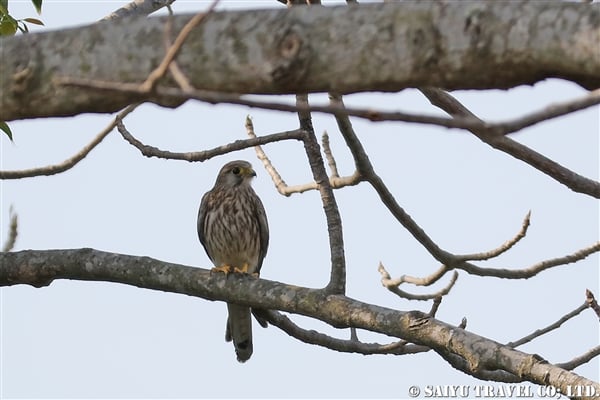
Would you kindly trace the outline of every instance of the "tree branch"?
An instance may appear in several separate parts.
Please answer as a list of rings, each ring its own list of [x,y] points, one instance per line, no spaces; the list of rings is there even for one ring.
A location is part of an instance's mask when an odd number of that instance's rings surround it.
[[[396,355],[413,354],[430,351],[429,347],[417,345],[412,345],[407,342],[402,340],[387,344],[369,343],[365,343],[354,340],[347,340],[335,338],[313,330],[306,330],[296,325],[286,316],[278,312],[270,310],[260,310],[259,315],[271,324],[304,343],[316,345],[340,352],[355,353],[366,355],[381,354],[391,354]]]
[[[440,268],[436,273],[424,278],[417,278],[405,275],[402,275],[400,278],[392,279],[390,275],[381,262],[378,267],[378,271],[381,275],[381,282],[383,286],[400,297],[412,300],[428,300],[437,298],[448,294],[458,279],[458,272],[454,271],[450,281],[446,286],[437,292],[430,294],[421,295],[411,294],[400,289],[399,286],[403,283],[409,283],[420,286],[428,286],[440,279],[448,270],[444,267]]]
[[[482,2],[466,5],[460,2],[392,2],[348,7],[297,7],[287,10],[252,10],[215,12],[191,32],[177,59],[177,63],[187,74],[194,88],[219,92],[266,94],[283,94],[325,92],[346,93],[377,90],[395,92],[410,87],[442,87],[448,90],[506,88],[537,82],[552,77],[568,79],[590,89],[600,88],[600,61],[594,52],[596,43],[600,42],[600,8],[582,4],[545,2]],[[84,112],[113,112],[141,99],[134,93],[115,92],[108,94],[59,85],[55,81],[58,76],[102,81],[123,77],[130,83],[141,83],[163,58],[162,39],[166,19],[138,17],[117,20],[73,29],[20,35],[0,40],[0,52],[12,56],[0,58],[0,110],[4,121],[39,117],[75,115]],[[173,16],[173,28],[179,30],[188,22],[190,16]],[[339,38],[353,37],[352,46],[339,46]],[[549,14],[555,17],[553,21],[544,21],[545,30],[536,29]],[[517,15],[521,29],[513,29]],[[499,38],[504,38],[503,46],[494,45]],[[360,35],[355,35],[357,26],[363,27]]]
[[[498,134],[490,135],[488,129],[481,129],[475,125],[471,128],[467,128],[478,138],[485,143],[518,159],[530,165],[576,192],[587,194],[596,198],[600,198],[600,183],[580,175],[568,169],[528,147],[502,135],[502,131]],[[420,90],[432,103],[449,114],[458,118],[478,118],[454,97],[440,89],[428,88]],[[540,116],[545,112],[538,112],[522,118],[514,123],[498,124],[498,127],[507,126],[511,128],[530,126],[526,123],[541,122]],[[563,113],[570,110],[569,104],[562,104],[554,107]],[[588,95],[596,101],[600,101],[600,89]],[[576,104],[586,103],[587,99],[582,99],[571,104]],[[548,116],[553,113],[547,112]]]
[[[472,275],[486,276],[509,279],[527,279],[532,277],[545,270],[555,267],[577,262],[595,253],[600,251],[600,242],[597,242],[592,245],[581,249],[571,254],[555,258],[542,261],[522,269],[490,268],[479,267],[467,262],[461,263],[455,267],[463,270]]]
[[[199,13],[193,16],[183,27],[180,31],[175,40],[167,49],[166,53],[157,68],[150,72],[145,80],[140,86],[140,90],[149,93],[153,91],[160,79],[164,77],[170,66],[181,50],[184,43],[194,28],[195,28],[206,19],[206,16],[210,14],[218,4],[219,0],[213,0],[205,12]],[[171,27],[172,16],[169,16],[167,23],[167,28]]]
[[[176,0],[135,0],[118,9],[101,19],[100,21],[106,21],[135,16],[148,15],[164,7],[171,5]]]
[[[45,175],[48,176],[61,173],[73,167],[90,153],[97,145],[101,143],[106,136],[113,130],[117,123],[118,119],[123,118],[135,109],[139,104],[129,105],[116,116],[111,123],[98,133],[96,137],[76,154],[61,163],[47,166],[22,170],[4,171],[0,171],[0,179],[18,179]]]
[[[305,150],[312,173],[321,197],[326,219],[330,249],[331,267],[330,280],[326,287],[327,292],[333,294],[344,294],[346,287],[346,269],[342,225],[341,218],[333,190],[329,183],[329,178],[325,169],[324,163],[312,123],[310,112],[306,111],[299,111],[298,114],[300,129],[307,132],[304,142]],[[308,105],[308,95],[304,94],[296,95],[297,104],[304,108]]]
[[[557,329],[564,323],[578,315],[583,311],[588,308],[588,303],[583,304],[572,311],[566,314],[560,318],[555,322],[543,328],[539,329],[524,337],[515,341],[510,342],[505,345],[515,348],[531,341],[553,330]]]
[[[9,210],[10,221],[8,229],[8,234],[4,242],[2,249],[3,252],[10,252],[14,247],[18,234],[18,216],[11,206]]]
[[[481,261],[486,260],[497,257],[510,249],[526,236],[528,228],[530,224],[531,210],[526,215],[523,221],[520,231],[512,238],[507,241],[497,248],[489,251],[471,254],[457,255],[459,259],[471,261]]]
[[[287,197],[295,193],[302,193],[311,190],[317,190],[318,187],[315,181],[303,184],[290,186],[285,182],[260,145],[256,145],[255,148],[258,159],[262,162],[265,169],[272,179],[275,186],[279,193]],[[332,188],[336,189],[348,186],[356,185],[361,182],[360,177],[356,171],[353,175],[344,177],[336,176],[332,174],[329,178],[329,183]],[[250,138],[255,138],[257,137],[254,131],[254,127],[251,119],[247,116],[245,125],[247,134]]]
[[[278,141],[289,140],[296,140],[303,141],[307,133],[299,129],[267,135],[244,140],[237,140],[231,143],[207,150],[196,152],[172,152],[159,149],[155,147],[144,144],[131,135],[124,125],[122,121],[118,119],[117,127],[124,139],[139,150],[145,157],[155,157],[164,159],[181,160],[192,162],[203,162],[216,156],[221,155],[251,147],[262,145]]]
[[[586,302],[589,307],[595,312],[599,319],[600,319],[600,306],[597,302],[592,292],[588,289],[586,289]]]
[[[27,284],[39,287],[48,285],[58,279],[70,279],[121,283],[149,289],[185,294],[212,300],[234,302],[256,308],[281,310],[315,318],[337,327],[354,327],[393,336],[420,345],[429,347],[439,353],[450,354],[465,361],[466,371],[475,376],[479,376],[481,371],[501,370],[525,380],[542,385],[552,385],[566,392],[568,385],[591,385],[600,393],[600,385],[588,379],[550,364],[533,356],[432,318],[418,311],[401,312],[369,304],[341,295],[329,295],[326,291],[305,288],[233,274],[227,277],[220,274],[211,274],[208,270],[159,261],[146,257],[137,257],[104,252],[91,249],[70,250],[26,251],[6,253],[0,253],[0,286]]]
[[[591,349],[585,353],[567,362],[554,364],[557,366],[566,370],[571,370],[590,361],[594,358],[600,355],[600,345]]]

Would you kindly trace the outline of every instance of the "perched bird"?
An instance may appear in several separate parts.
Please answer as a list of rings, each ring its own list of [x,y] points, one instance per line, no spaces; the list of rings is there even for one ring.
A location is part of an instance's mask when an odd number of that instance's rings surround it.
[[[246,273],[258,276],[268,247],[269,235],[267,218],[262,202],[251,186],[251,179],[257,175],[248,161],[239,160],[226,163],[220,171],[213,188],[202,197],[198,215],[197,226],[199,239],[215,267],[212,271]],[[250,307],[227,303],[228,314],[225,341],[233,341],[238,362],[246,362],[251,356],[253,351],[251,311]],[[266,322],[257,318],[260,324],[266,327]]]

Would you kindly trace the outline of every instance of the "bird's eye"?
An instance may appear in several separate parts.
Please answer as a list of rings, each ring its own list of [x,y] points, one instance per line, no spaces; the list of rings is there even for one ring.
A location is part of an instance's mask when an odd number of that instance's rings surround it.
[[[238,175],[240,173],[240,169],[239,167],[235,167],[232,169],[232,173],[235,175]]]

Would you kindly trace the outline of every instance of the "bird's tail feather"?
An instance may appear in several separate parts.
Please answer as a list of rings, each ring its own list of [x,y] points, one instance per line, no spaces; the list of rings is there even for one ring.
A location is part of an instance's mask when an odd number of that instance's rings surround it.
[[[250,307],[227,303],[228,315],[225,339],[228,341],[233,341],[238,361],[243,363],[249,359],[253,353],[252,330],[251,312]]]

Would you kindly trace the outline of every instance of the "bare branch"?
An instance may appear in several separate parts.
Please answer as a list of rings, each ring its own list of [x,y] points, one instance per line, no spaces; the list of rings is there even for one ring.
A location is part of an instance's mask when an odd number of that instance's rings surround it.
[[[600,320],[600,307],[597,302],[592,292],[588,289],[586,289],[586,302],[589,307],[594,310],[594,311]]]
[[[545,112],[551,117],[555,114],[562,115],[573,108],[580,109],[574,106],[589,106],[600,103],[600,90],[596,90],[585,97],[571,102],[549,108],[552,112],[542,111],[521,118],[514,122],[495,124],[499,131],[495,134],[490,134],[490,129],[481,126],[477,127],[476,124],[467,129],[485,143],[518,159],[530,165],[568,187],[573,191],[586,194],[596,198],[600,198],[600,183],[580,175],[572,171],[528,147],[502,135],[506,131],[506,127],[529,126],[534,123],[541,122],[540,117]],[[420,91],[429,99],[431,103],[457,118],[468,118],[482,121],[451,95],[443,90],[434,88],[425,88]],[[530,125],[526,125],[523,121],[527,121]],[[557,113],[555,109],[563,113]]]
[[[546,260],[539,262],[527,268],[514,270],[515,269],[495,268],[489,268],[479,267],[467,262],[461,263],[455,267],[474,275],[494,277],[509,279],[525,279],[530,278],[545,270],[553,267],[560,266],[579,261],[594,253],[600,251],[600,242],[597,242],[592,245],[565,256]]]
[[[436,318],[435,317],[440,306],[443,298],[443,296],[438,296],[433,299],[434,300],[432,306],[428,315],[432,318]]]
[[[467,129],[476,127],[489,129],[490,126],[475,118],[449,118],[399,112],[389,112],[371,109],[357,108],[341,108],[333,106],[305,105],[295,105],[278,102],[246,99],[237,94],[199,90],[186,91],[175,87],[156,87],[151,97],[147,91],[138,84],[125,82],[109,81],[63,76],[53,77],[53,83],[64,86],[86,88],[101,91],[116,92],[136,95],[136,99],[143,99],[167,106],[178,105],[187,100],[193,99],[213,104],[222,103],[234,104],[256,108],[287,112],[318,112],[335,115],[340,114],[367,119],[374,122],[395,121],[428,124],[451,128],[458,128]]]
[[[583,304],[572,311],[566,314],[560,318],[555,322],[543,328],[539,329],[528,335],[522,338],[515,341],[510,342],[505,345],[515,348],[531,341],[553,330],[557,329],[564,323],[578,315],[583,311],[588,308],[588,303]]]
[[[475,117],[469,116],[460,116],[465,110],[472,115],[464,106],[458,107],[452,106],[460,103],[446,93],[437,89],[422,89],[423,93],[429,98],[431,102],[455,116],[451,119],[401,113],[390,113],[331,106],[294,106],[285,104],[242,99],[237,95],[200,91],[192,91],[175,88],[156,88],[155,92],[152,97],[148,98],[147,93],[139,85],[120,82],[97,81],[70,77],[55,78],[55,83],[60,85],[86,87],[101,90],[108,90],[136,94],[143,98],[168,105],[177,104],[189,99],[194,99],[211,103],[227,103],[290,112],[315,111],[367,118],[374,121],[387,120],[433,124],[450,128],[463,128],[472,132],[481,140],[491,146],[525,162],[573,190],[577,192],[600,198],[600,183],[580,175],[568,169],[528,147],[498,133],[490,134],[496,131],[499,125],[488,124]],[[600,102],[600,93],[594,101]],[[447,109],[443,107],[454,107]]]
[[[565,102],[552,104],[543,109],[513,120],[502,123],[495,124],[494,129],[505,135],[516,132],[539,123],[581,110],[588,108],[595,105],[600,104],[600,88],[590,92],[585,96],[577,99],[571,100]]]
[[[174,79],[182,90],[187,91],[193,90],[193,87],[183,72],[179,67],[175,59],[173,59],[168,66],[170,72]],[[171,38],[171,34],[173,22],[173,13],[171,7],[168,7],[169,13],[169,17],[166,22],[165,27],[165,33],[164,37],[165,47],[166,52],[168,52],[172,45]]]
[[[366,355],[379,354],[391,354],[395,355],[412,354],[430,351],[429,347],[417,345],[412,345],[403,340],[387,344],[369,343],[358,342],[358,338],[347,340],[332,337],[314,330],[307,330],[300,327],[294,323],[286,316],[276,311],[268,310],[259,310],[259,316],[288,334],[304,343],[316,345],[340,352],[355,353]]]
[[[600,345],[591,349],[585,353],[567,362],[561,363],[556,363],[555,365],[566,370],[572,370],[590,361],[594,358],[600,355]]]
[[[139,149],[142,154],[147,157],[154,157],[166,159],[181,160],[192,162],[202,162],[214,157],[247,148],[278,141],[289,140],[296,140],[303,141],[307,132],[300,130],[287,131],[244,140],[237,140],[231,143],[207,150],[196,152],[172,152],[159,149],[155,147],[144,144],[131,135],[131,134],[125,127],[121,119],[117,120],[117,127],[123,138],[135,147]]]
[[[116,125],[118,119],[123,118],[135,109],[140,104],[137,104],[128,106],[123,110],[117,114],[113,121],[100,132],[97,135],[91,142],[74,155],[61,163],[47,166],[23,170],[5,171],[0,171],[0,179],[18,179],[45,175],[47,176],[61,173],[73,167],[90,153],[113,129]]]
[[[392,279],[390,275],[381,262],[380,262],[378,270],[382,277],[381,280],[382,285],[390,291],[403,298],[411,300],[429,300],[446,295],[452,288],[456,282],[458,277],[458,273],[455,270],[450,281],[446,286],[437,292],[430,294],[419,295],[415,294],[410,294],[398,288],[403,283],[409,283],[420,286],[427,286],[438,280],[447,272],[447,268],[443,267],[435,273],[425,278],[417,278],[405,275],[402,275],[400,278]]]
[[[150,73],[145,81],[140,85],[140,89],[142,92],[149,93],[154,90],[158,81],[165,75],[171,64],[181,49],[185,41],[193,29],[201,23],[214,9],[220,0],[213,0],[213,1],[205,12],[199,13],[194,16],[181,30],[173,43],[169,48],[159,66]]]
[[[525,237],[530,224],[531,210],[526,215],[523,221],[522,226],[519,232],[512,238],[507,241],[499,247],[495,249],[485,252],[471,254],[461,255],[457,255],[456,257],[463,260],[478,261],[487,260],[498,256],[510,249],[523,238]]]
[[[435,86],[450,89],[476,89],[507,88],[555,77],[571,80],[591,89],[599,88],[598,63],[589,44],[598,42],[596,10],[571,3],[533,2],[525,4],[509,2],[482,2],[470,11],[498,21],[481,29],[475,24],[464,30],[457,30],[457,21],[463,21],[465,8],[461,3],[392,2],[388,4],[373,4],[334,10],[330,7],[301,7],[297,10],[247,10],[223,13],[190,34],[192,46],[185,46],[177,61],[196,88],[232,93],[281,94],[327,92],[352,93],[377,90],[397,92],[409,87]],[[127,76],[130,83],[143,81],[153,67],[147,60],[162,58],[160,46],[151,46],[164,30],[164,20],[135,18],[128,24],[99,24],[73,29],[66,38],[63,32],[45,32],[34,37],[15,37],[2,42],[5,53],[18,55],[19,59],[32,59],[36,53],[29,42],[35,39],[42,62],[39,69],[28,71],[33,81],[42,83],[24,94],[24,99],[0,98],[4,120],[77,114],[83,112],[112,112],[139,100],[138,96],[116,92],[109,94],[62,88],[53,84],[55,76],[77,76],[86,73],[87,77],[107,80],[117,76]],[[509,46],[491,46],[492,55],[471,63],[470,56],[480,50],[477,43],[505,35],[509,30],[513,33]],[[387,40],[381,40],[381,32],[375,27],[392,26],[400,18],[410,24],[411,30],[425,33],[419,41],[405,40],[405,30],[389,30]],[[107,61],[88,73],[81,67],[91,58],[122,60],[126,54],[130,62],[118,65]],[[551,34],[538,32],[540,15],[550,15],[557,19]],[[291,54],[279,52],[285,35],[303,39]],[[23,63],[3,64],[3,76],[11,77],[23,70]],[[354,35],[355,41],[341,52],[335,42],[337,35]],[[71,94],[73,100],[68,102],[35,100],[49,98],[54,92],[58,98]],[[514,33],[512,15],[519,15],[522,26],[527,28]],[[11,93],[13,79],[2,80],[2,92]],[[369,21],[369,29],[356,36],[354,27]],[[173,24],[180,27],[189,20],[189,16],[176,16]],[[91,44],[84,49],[73,48],[73,39]],[[248,68],[249,57],[253,57],[261,68]],[[137,50],[141,35],[145,36],[143,51]],[[332,59],[340,60],[335,69],[327,68]],[[282,24],[295,27],[292,34],[281,28]],[[253,26],[251,30],[238,30],[236,26]],[[570,19],[560,18],[565,13],[579,17]],[[373,57],[373,43],[377,43],[377,57]],[[431,26],[436,26],[436,35],[430,30]],[[346,23],[331,24],[336,19]],[[238,43],[246,44],[240,52]],[[448,17],[440,20],[441,12]],[[502,71],[489,75],[488,71]]]
[[[9,226],[8,235],[4,242],[2,249],[3,252],[10,252],[14,247],[18,234],[18,215],[14,211],[12,205],[9,209],[10,222]]]
[[[367,154],[353,129],[341,96],[332,92],[329,96],[332,107],[341,111],[335,114],[336,120],[341,133],[345,141],[353,156],[357,170],[361,177],[369,182],[379,195],[381,200],[391,213],[434,258],[444,264],[451,265],[457,261],[453,257],[453,255],[441,249],[410,216],[398,203],[381,178],[376,174]]]
[[[322,141],[323,151],[325,155],[331,172],[330,175],[330,180],[332,179],[339,178],[339,175],[336,162],[330,147],[329,136],[325,130],[322,136]]]
[[[289,196],[295,193],[301,193],[312,190],[317,190],[318,187],[315,181],[304,184],[288,186],[270,160],[264,151],[260,146],[256,146],[255,149],[257,154],[257,158],[262,162],[265,169],[271,177],[279,193],[285,196]],[[330,186],[335,189],[341,188],[347,186],[354,186],[362,181],[359,175],[355,172],[353,175],[345,177],[330,177],[329,180]],[[248,116],[245,125],[248,136],[252,138],[256,138],[252,121]]]
[[[600,393],[600,385],[576,374],[557,367],[533,356],[432,318],[419,311],[403,312],[361,302],[342,295],[332,295],[323,290],[305,288],[239,275],[226,277],[221,274],[210,274],[210,270],[164,262],[145,257],[136,257],[98,251],[91,249],[27,251],[0,253],[0,286],[26,284],[39,287],[47,285],[58,279],[70,279],[121,283],[144,288],[184,294],[215,300],[233,302],[254,308],[271,309],[295,313],[315,318],[336,327],[346,328],[351,326],[396,337],[423,346],[429,347],[449,359],[451,354],[464,361],[465,372],[478,377],[481,371],[503,370],[524,380],[543,385],[552,385],[564,391],[570,385],[591,385]]]
[[[118,9],[101,19],[100,21],[114,20],[116,19],[140,15],[148,15],[164,7],[171,5],[176,0],[135,0]]]
[[[326,291],[332,294],[344,294],[346,287],[346,265],[345,260],[343,235],[341,218],[333,190],[329,182],[329,178],[325,169],[324,163],[312,123],[312,118],[310,112],[306,111],[298,111],[298,116],[300,128],[307,132],[304,142],[304,146],[308,161],[321,198],[325,214],[329,240],[331,263],[331,271],[329,283],[327,284]],[[296,103],[302,108],[308,108],[308,95],[299,93],[296,97]]]

